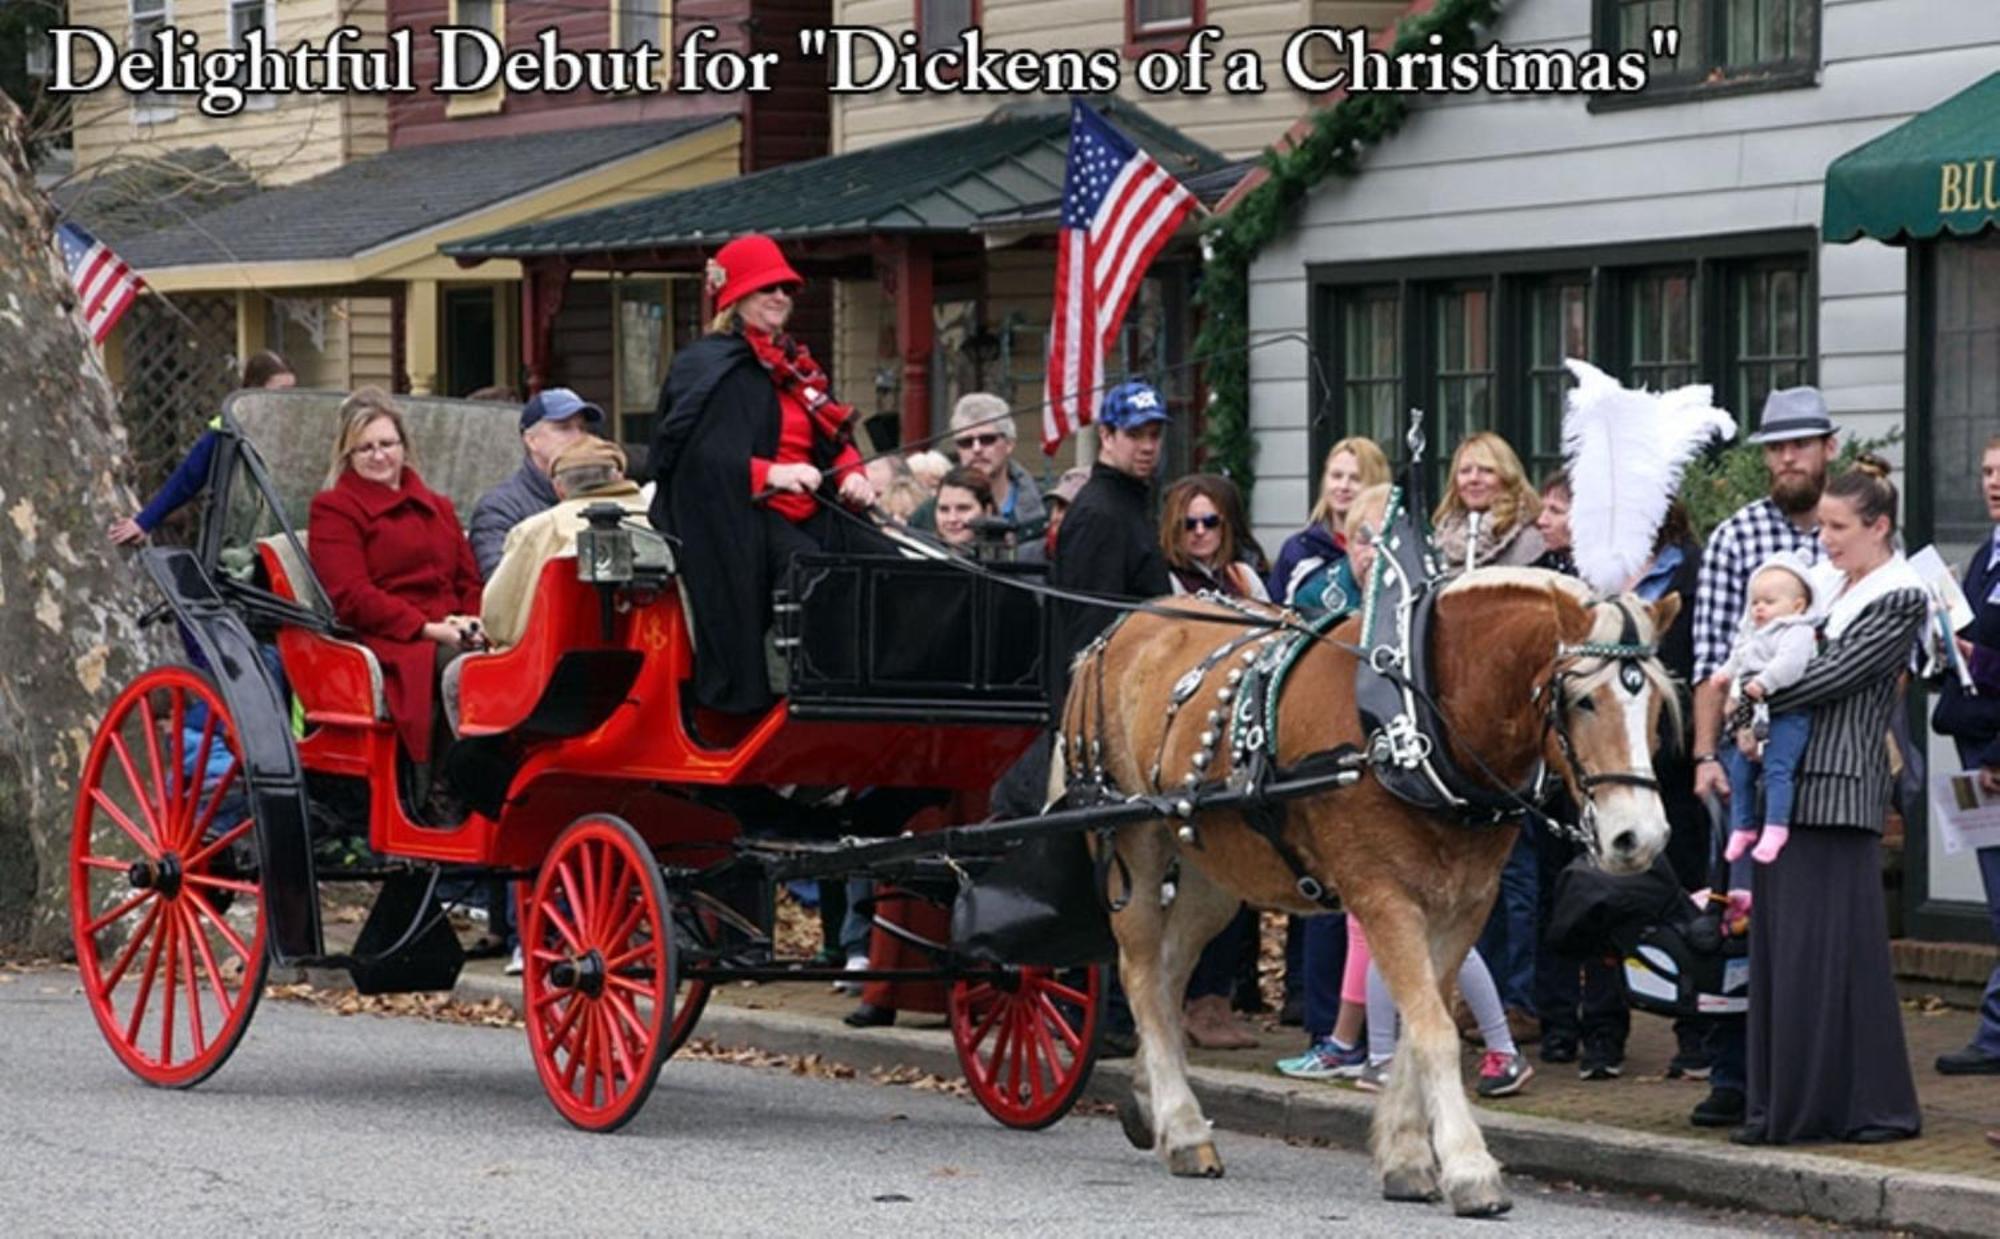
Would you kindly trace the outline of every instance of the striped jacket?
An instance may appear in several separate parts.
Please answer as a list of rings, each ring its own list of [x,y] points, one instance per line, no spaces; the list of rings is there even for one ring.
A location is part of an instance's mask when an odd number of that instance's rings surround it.
[[[1861,610],[1840,638],[1830,641],[1809,664],[1801,679],[1769,698],[1771,712],[1811,710],[1811,735],[1798,769],[1793,826],[1857,828],[1880,833],[1891,797],[1892,781],[1884,738],[1901,697],[1900,681],[1927,616],[1928,604],[1922,591],[1902,588],[1885,594]]]

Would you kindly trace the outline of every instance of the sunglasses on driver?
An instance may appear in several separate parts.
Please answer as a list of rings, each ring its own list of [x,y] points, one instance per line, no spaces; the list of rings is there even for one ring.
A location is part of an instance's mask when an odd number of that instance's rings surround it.
[[[1200,529],[1214,530],[1219,529],[1222,523],[1221,515],[1212,513],[1199,516],[1188,516],[1183,519],[1184,530],[1191,532]]]

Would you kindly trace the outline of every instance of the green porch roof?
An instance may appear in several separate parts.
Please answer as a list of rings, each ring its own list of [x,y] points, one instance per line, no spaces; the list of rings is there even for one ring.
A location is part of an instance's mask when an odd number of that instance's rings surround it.
[[[1069,100],[1059,99],[1004,106],[980,121],[836,156],[789,164],[738,178],[566,217],[510,228],[444,245],[446,255],[469,259],[605,253],[719,243],[744,232],[759,231],[780,239],[881,234],[965,233],[988,216],[1011,216],[1061,197],[1069,129]],[[1127,103],[1111,99],[1092,101],[1107,118],[1179,178],[1213,171],[1229,161]]]
[[[1969,236],[2000,223],[2000,73],[1995,74],[1839,158],[1827,169],[1823,232],[1828,242],[1846,242],[1863,235],[1887,242],[1931,238],[1945,232]]]

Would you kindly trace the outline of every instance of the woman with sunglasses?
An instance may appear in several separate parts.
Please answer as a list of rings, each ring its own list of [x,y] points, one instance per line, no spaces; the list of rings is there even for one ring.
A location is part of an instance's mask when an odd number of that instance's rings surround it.
[[[864,510],[877,499],[853,440],[854,409],[833,399],[826,374],[804,345],[785,331],[803,281],[770,238],[753,234],[730,241],[708,263],[707,278],[717,311],[708,335],[677,352],[663,386],[649,459],[658,485],[650,514],[653,524],[678,540],[680,574],[686,580],[696,642],[695,699],[705,708],[736,715],[762,713],[776,700],[766,669],[764,635],[771,624],[772,588],[783,581],[795,553],[857,547],[866,533],[823,506],[829,501]]]
[[[1220,475],[1194,473],[1169,486],[1162,503],[1161,546],[1167,561],[1174,595],[1207,591],[1235,597],[1268,601],[1264,583],[1252,565],[1241,557],[1248,544],[1245,532],[1229,516],[1242,508],[1235,485]]]
[[[1163,499],[1159,542],[1167,563],[1173,595],[1215,592],[1231,597],[1268,600],[1259,572],[1238,557],[1244,535],[1228,517],[1242,510],[1235,485],[1219,475],[1193,474],[1170,485]],[[1242,910],[1205,946],[1187,985],[1185,1016],[1187,1035],[1196,1047],[1222,1049],[1255,1048],[1260,1040],[1231,1008],[1242,961],[1257,939],[1257,916],[1249,910]]]

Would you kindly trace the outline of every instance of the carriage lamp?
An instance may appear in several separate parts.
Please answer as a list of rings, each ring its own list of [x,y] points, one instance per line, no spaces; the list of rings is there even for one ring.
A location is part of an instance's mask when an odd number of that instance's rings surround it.
[[[622,526],[627,514],[621,506],[610,503],[597,503],[584,508],[581,514],[589,526],[577,534],[577,572],[580,580],[597,585],[616,585],[631,582],[634,576],[634,551],[632,534]]]

